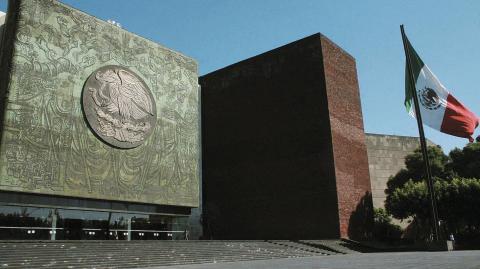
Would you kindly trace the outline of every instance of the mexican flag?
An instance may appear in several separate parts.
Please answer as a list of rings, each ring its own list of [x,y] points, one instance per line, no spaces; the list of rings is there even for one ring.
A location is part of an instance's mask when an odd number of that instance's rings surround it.
[[[407,61],[406,68],[405,95],[405,105],[407,110],[412,117],[415,117],[414,100],[413,90],[416,90],[423,124],[427,125],[444,133],[460,137],[467,138],[473,143],[472,136],[476,127],[479,125],[479,118],[455,98],[440,82],[427,66],[423,62],[413,48],[405,35],[406,45],[406,53],[409,57],[411,62],[411,69],[414,81],[415,89],[412,89],[411,78],[408,62]]]

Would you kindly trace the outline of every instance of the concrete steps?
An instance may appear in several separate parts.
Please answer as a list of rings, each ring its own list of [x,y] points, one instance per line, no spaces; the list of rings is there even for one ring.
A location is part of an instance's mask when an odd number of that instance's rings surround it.
[[[302,244],[308,245],[315,248],[324,249],[325,251],[329,251],[333,253],[340,254],[349,254],[369,252],[373,252],[374,250],[357,242],[349,240],[343,239],[338,240],[299,240],[298,242]]]
[[[303,244],[290,241],[129,241],[15,241],[1,241],[0,246],[0,268],[137,268],[159,266],[168,266],[186,264],[212,263],[282,258],[303,257],[325,255],[330,255],[334,253]]]

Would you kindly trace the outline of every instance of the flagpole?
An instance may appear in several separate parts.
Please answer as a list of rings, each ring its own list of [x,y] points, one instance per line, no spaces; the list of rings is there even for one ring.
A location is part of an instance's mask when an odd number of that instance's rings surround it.
[[[437,209],[434,188],[431,172],[430,164],[427,151],[427,147],[420,110],[415,84],[415,80],[414,76],[412,72],[412,68],[409,50],[407,45],[406,38],[403,25],[400,25],[402,37],[408,68],[408,74],[410,77],[410,86],[413,92],[413,96],[415,112],[415,118],[417,119],[417,123],[419,132],[421,148],[424,161],[425,168],[427,176],[427,184],[431,207],[431,211],[433,223],[433,232],[434,240],[439,241],[439,225]]]

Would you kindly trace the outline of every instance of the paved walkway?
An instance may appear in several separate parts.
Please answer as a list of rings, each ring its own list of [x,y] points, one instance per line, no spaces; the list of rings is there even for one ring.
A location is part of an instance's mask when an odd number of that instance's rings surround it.
[[[419,252],[387,253],[373,253],[357,254],[337,255],[322,257],[293,258],[266,260],[239,262],[217,263],[177,266],[174,268],[191,269],[255,269],[278,269],[282,268],[295,269],[375,269],[408,269],[412,268],[419,269],[480,269],[480,251],[456,251],[452,252]],[[168,267],[154,267],[159,269]]]

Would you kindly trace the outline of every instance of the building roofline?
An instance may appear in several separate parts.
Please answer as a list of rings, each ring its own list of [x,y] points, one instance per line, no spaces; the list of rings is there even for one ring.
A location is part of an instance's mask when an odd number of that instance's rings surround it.
[[[409,136],[401,135],[387,134],[371,133],[365,132],[365,135],[368,136],[382,136],[393,137],[404,138],[415,139],[419,139],[419,136]],[[427,143],[430,143],[434,145],[438,145],[429,139],[428,138],[426,139]]]

